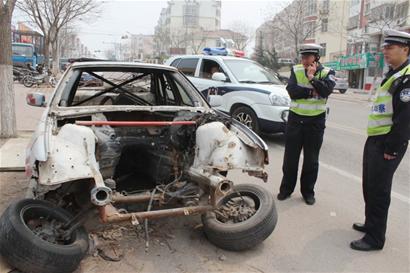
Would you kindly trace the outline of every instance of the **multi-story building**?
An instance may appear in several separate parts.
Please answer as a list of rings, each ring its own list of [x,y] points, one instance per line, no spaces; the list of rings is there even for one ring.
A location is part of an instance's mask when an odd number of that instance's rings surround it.
[[[135,34],[131,34],[130,36],[125,36],[123,40],[122,51],[122,59],[130,61],[147,61],[153,58],[154,52],[154,35]]]
[[[216,31],[220,30],[221,22],[221,0],[215,0],[200,1],[192,0],[178,1],[172,0],[168,2],[168,6],[162,10],[155,31],[155,47],[157,55],[166,54],[190,54],[195,52],[199,42],[203,40],[200,36],[203,31]]]
[[[395,29],[410,32],[410,5],[408,0],[352,0],[349,11],[349,16],[347,30],[347,54],[341,58],[340,65],[340,69],[347,71],[349,76],[349,83],[351,87],[369,90],[373,88],[377,82],[376,79],[381,80],[383,69],[385,69],[382,54],[380,50],[384,31],[388,29]]]
[[[299,44],[308,43],[316,43],[322,45],[324,49],[321,61],[326,62],[334,61],[342,55],[344,55],[346,50],[346,36],[347,14],[350,0],[295,0],[281,11],[276,14],[271,21],[266,22],[257,29],[256,36],[256,48],[272,50],[274,47],[279,58],[286,58],[294,60],[298,58],[296,48]]]

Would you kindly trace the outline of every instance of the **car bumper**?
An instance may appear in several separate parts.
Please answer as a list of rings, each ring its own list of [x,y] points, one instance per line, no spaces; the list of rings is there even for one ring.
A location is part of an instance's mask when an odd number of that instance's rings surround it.
[[[288,119],[289,107],[283,106],[278,106],[258,104],[254,108],[257,115],[259,119],[259,125],[262,132],[269,133],[273,133],[284,132],[286,127],[287,119]]]
[[[260,129],[262,132],[271,134],[274,133],[278,133],[285,132],[287,122],[277,122],[269,120],[261,119],[259,119],[259,123]]]

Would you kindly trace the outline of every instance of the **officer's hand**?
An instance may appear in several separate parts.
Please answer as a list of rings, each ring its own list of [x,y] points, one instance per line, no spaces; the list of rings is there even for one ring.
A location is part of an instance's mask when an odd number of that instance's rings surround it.
[[[319,95],[317,91],[315,90],[313,90],[312,93],[312,97],[319,97]]]
[[[392,160],[396,158],[396,156],[394,156],[384,153],[384,159],[387,160]]]

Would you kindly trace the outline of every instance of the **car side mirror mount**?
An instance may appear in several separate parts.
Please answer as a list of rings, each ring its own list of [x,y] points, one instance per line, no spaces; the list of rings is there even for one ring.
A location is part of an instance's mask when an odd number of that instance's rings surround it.
[[[213,72],[212,79],[213,80],[217,81],[226,82],[227,80],[227,78],[224,73],[219,72],[215,72],[214,74]]]
[[[28,105],[38,107],[46,107],[47,105],[45,97],[46,96],[42,93],[28,93],[26,97],[26,101]]]
[[[222,105],[222,96],[220,95],[209,95],[208,98],[209,104],[210,102],[211,107],[218,107]]]

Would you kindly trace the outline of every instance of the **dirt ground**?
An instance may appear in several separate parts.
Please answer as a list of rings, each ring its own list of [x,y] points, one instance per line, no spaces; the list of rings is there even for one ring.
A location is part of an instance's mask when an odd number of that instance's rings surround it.
[[[210,244],[203,234],[200,217],[184,217],[172,219],[163,219],[149,222],[149,245],[146,249],[145,232],[142,225],[136,227],[131,225],[124,226],[118,225],[105,226],[99,223],[96,214],[85,225],[91,232],[92,241],[96,242],[97,246],[92,245],[89,255],[84,259],[76,273],[151,272],[228,272],[223,264],[227,261],[228,252],[222,250]],[[27,181],[23,172],[0,172],[0,215],[10,203],[24,197]],[[2,272],[0,264],[0,273],[19,273],[6,267]],[[252,273],[251,267],[245,271]]]

